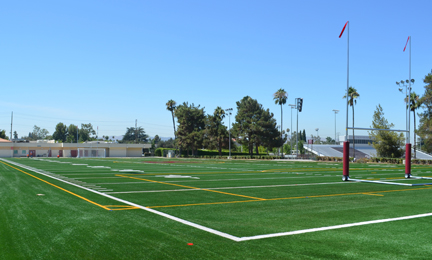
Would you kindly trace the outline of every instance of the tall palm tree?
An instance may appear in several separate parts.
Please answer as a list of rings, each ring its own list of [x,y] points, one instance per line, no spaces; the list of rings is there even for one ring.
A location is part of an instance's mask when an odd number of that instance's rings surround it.
[[[282,138],[283,132],[283,112],[282,105],[286,104],[286,103],[288,96],[287,92],[283,89],[279,89],[278,91],[273,94],[273,98],[275,102],[275,104],[277,104],[281,106],[281,140],[283,140],[283,136]],[[283,143],[282,145],[282,157],[283,155]]]
[[[413,112],[414,116],[414,155],[414,159],[416,159],[416,127],[415,110],[416,110],[421,106],[421,102],[418,100],[420,99],[418,95],[414,92],[411,92],[411,94],[409,104],[407,107],[409,106],[409,110]],[[408,103],[408,97],[406,97],[405,100],[406,103]]]
[[[169,111],[171,111],[172,115],[173,124],[174,132],[174,136],[175,138],[173,139],[176,139],[176,133],[174,117],[174,111],[176,107],[176,102],[174,100],[170,99],[166,104],[167,108],[165,108]]]
[[[345,94],[343,98],[347,98],[348,105],[352,107],[353,115],[353,129],[354,127],[354,106],[356,103],[356,99],[360,96],[356,89],[351,86],[350,86],[348,90],[348,98],[346,94]],[[353,158],[355,158],[355,143],[354,132],[354,128],[353,130]],[[348,141],[348,137],[347,135],[347,139]]]
[[[225,117],[225,113],[224,109],[223,109],[219,106],[215,109],[214,114],[214,116],[216,116],[220,118],[221,120]]]

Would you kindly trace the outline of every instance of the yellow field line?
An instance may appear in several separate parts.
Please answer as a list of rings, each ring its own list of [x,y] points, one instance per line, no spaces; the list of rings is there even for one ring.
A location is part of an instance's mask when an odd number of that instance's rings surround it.
[[[179,205],[175,205],[157,206],[147,206],[147,208],[155,208],[172,207],[179,207],[192,206],[209,205],[222,204],[239,203],[246,202],[250,202],[263,201],[261,200],[245,200],[243,201],[237,201],[223,202],[205,203],[186,204]]]
[[[365,195],[380,196],[385,196],[381,194],[368,193],[362,193]]]
[[[285,200],[299,199],[312,198],[317,198],[332,197],[339,196],[360,195],[366,195],[385,196],[377,193],[389,192],[410,191],[417,190],[432,189],[432,187],[427,188],[403,189],[399,190],[378,191],[349,193],[335,194],[320,195],[302,196],[295,197],[277,198],[270,199],[254,200],[236,201],[228,202],[221,202],[205,203],[187,204],[175,205],[153,206],[146,206],[149,208],[175,207],[195,206],[206,205],[214,205],[221,204],[236,203],[253,202],[264,201]]]
[[[200,190],[218,193],[222,194],[235,196],[248,198],[256,200],[266,200],[262,198],[253,197],[244,195],[230,193],[213,190],[209,189],[205,189],[201,188],[188,186],[171,183],[162,182],[158,181],[151,180],[140,178],[133,177],[124,175],[120,175],[116,174],[115,176],[117,176],[134,179],[147,181],[149,182],[158,183],[162,184],[175,186],[192,189]]]
[[[84,200],[88,202],[98,206],[107,210],[109,210],[111,209],[107,207],[99,204],[81,196],[74,193],[56,185],[42,179],[35,176],[20,169],[10,165],[1,161],[0,162],[10,167],[36,179],[48,184],[59,189],[64,191],[68,193]]]

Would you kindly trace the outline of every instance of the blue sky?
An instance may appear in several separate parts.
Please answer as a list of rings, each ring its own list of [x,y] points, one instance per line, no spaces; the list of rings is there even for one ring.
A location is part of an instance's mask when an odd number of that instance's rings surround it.
[[[95,129],[99,126],[99,135],[119,136],[125,133],[127,127],[134,127],[136,118],[149,136],[171,137],[173,132],[171,115],[164,104],[171,98],[178,103],[188,102],[205,108],[206,113],[212,113],[217,106],[234,109],[232,123],[236,112],[236,103],[247,94],[272,111],[280,125],[280,107],[274,104],[272,94],[282,87],[288,94],[288,103],[284,106],[283,129],[291,128],[291,111],[289,106],[298,96],[304,99],[303,110],[299,115],[299,129],[305,129],[308,136],[315,134],[318,127],[320,137],[335,136],[335,118],[333,109],[338,109],[336,132],[344,135],[346,120],[346,103],[342,98],[346,90],[347,33],[338,38],[345,21],[350,21],[350,83],[361,95],[355,107],[356,127],[370,127],[374,110],[380,103],[388,121],[395,124],[395,129],[405,129],[404,95],[399,92],[395,82],[408,78],[409,52],[402,52],[408,36],[412,36],[412,78],[416,80],[413,90],[422,95],[424,91],[423,77],[431,71],[431,1],[200,1],[8,1],[3,3],[0,12],[1,33],[0,48],[0,81],[2,98],[0,102],[0,129],[10,130],[10,115],[14,113],[14,129],[21,137],[31,132],[34,125],[45,128],[52,134],[57,123],[71,124],[92,123]],[[355,131],[363,136],[367,131]],[[295,130],[295,111],[292,124]],[[350,107],[349,124],[352,116]]]

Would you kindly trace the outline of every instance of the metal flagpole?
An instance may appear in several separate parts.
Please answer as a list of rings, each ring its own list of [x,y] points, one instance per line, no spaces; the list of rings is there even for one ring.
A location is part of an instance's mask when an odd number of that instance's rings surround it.
[[[410,133],[410,115],[411,115],[410,111],[411,85],[411,36],[409,36],[409,81],[408,100],[408,139],[407,137],[408,142],[406,145],[406,149],[405,154],[406,152],[405,165],[405,178],[410,178],[411,176],[411,152]]]
[[[296,159],[298,159],[298,109],[299,111],[298,104],[298,98],[295,99],[296,104],[297,114],[297,119],[296,134]]]
[[[347,21],[347,27],[348,25],[347,32],[347,82],[346,99],[347,97],[346,104],[346,140],[343,145],[343,151],[344,149],[343,157],[343,175],[342,180],[344,181],[348,181],[349,179],[349,154],[348,125],[348,116],[349,104],[348,106],[349,92],[349,21]]]
[[[348,20],[347,37],[347,87],[346,94],[347,100],[348,101],[349,81],[349,22]],[[346,137],[347,139],[346,139],[348,142],[348,110],[349,108],[348,103],[347,101],[346,103]]]

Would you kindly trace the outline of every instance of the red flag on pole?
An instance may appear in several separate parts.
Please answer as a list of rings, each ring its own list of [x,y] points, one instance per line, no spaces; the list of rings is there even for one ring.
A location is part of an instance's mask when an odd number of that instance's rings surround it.
[[[342,30],[339,36],[340,39],[348,23],[348,21],[347,21]]]
[[[407,50],[406,49],[406,47],[409,41],[410,37],[409,35],[405,46],[403,51]]]

